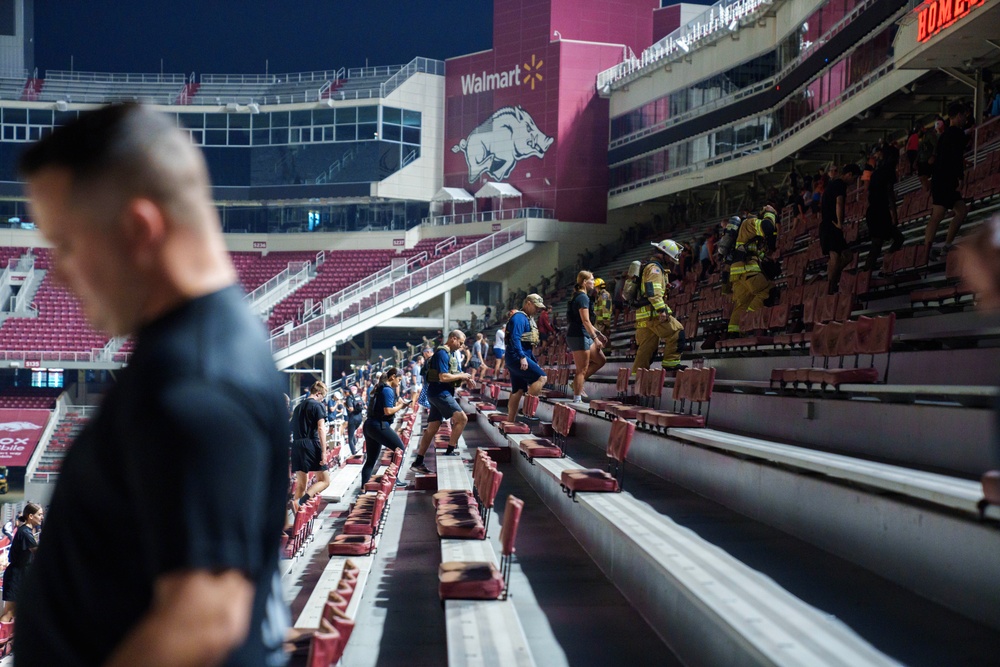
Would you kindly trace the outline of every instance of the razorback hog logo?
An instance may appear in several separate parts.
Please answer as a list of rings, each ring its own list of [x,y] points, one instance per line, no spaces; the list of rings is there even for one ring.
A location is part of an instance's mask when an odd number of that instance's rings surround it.
[[[43,427],[30,422],[25,422],[12,422],[0,423],[0,431],[5,432],[16,432],[24,430],[36,430]]]
[[[468,182],[473,183],[484,173],[499,181],[507,180],[519,160],[531,157],[542,158],[555,140],[539,130],[532,117],[520,106],[514,107],[506,106],[498,109],[484,122],[472,131],[467,138],[451,148],[452,153],[464,152],[469,171]]]

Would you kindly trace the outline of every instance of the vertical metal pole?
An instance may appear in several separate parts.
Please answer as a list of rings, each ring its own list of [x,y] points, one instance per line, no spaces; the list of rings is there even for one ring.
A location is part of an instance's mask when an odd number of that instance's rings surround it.
[[[442,344],[447,338],[450,328],[449,324],[450,320],[451,296],[451,290],[444,292],[443,299],[443,312],[442,335]]]
[[[328,387],[331,386],[333,379],[333,373],[332,366],[334,349],[332,348],[323,351],[324,360],[323,381]]]

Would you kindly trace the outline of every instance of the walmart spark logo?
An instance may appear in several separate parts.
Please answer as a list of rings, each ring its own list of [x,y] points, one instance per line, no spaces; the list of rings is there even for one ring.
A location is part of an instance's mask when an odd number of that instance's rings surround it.
[[[525,63],[524,68],[526,75],[525,81],[530,83],[531,89],[534,90],[535,88],[536,81],[540,83],[543,79],[543,75],[541,74],[540,70],[544,63],[544,60],[536,60],[536,55],[532,53],[531,64]]]

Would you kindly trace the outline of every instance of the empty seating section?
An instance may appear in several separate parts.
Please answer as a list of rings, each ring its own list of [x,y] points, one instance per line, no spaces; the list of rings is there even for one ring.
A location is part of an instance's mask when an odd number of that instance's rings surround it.
[[[87,422],[88,417],[74,410],[69,410],[56,425],[52,435],[47,443],[41,443],[44,447],[34,474],[34,481],[53,481],[61,468],[61,464],[75,437]]]
[[[238,274],[240,283],[248,294],[286,269],[291,262],[315,262],[317,253],[313,251],[301,251],[273,252],[265,254],[255,252],[235,251],[230,253],[233,262]]]
[[[86,352],[103,348],[108,341],[108,337],[93,330],[87,323],[78,301],[64,288],[57,286],[49,272],[44,278],[33,300],[38,312],[37,317],[8,317],[0,327],[0,349],[7,351],[30,352],[61,351]]]
[[[135,101],[166,105],[174,104],[188,81],[185,74],[126,74],[87,72],[74,72],[47,70],[38,90],[36,100],[49,102],[100,103]]]
[[[308,301],[317,306],[326,298],[392,265],[395,259],[405,262],[418,261],[421,266],[433,262],[483,238],[479,236],[460,237],[440,249],[440,254],[435,255],[435,248],[441,243],[441,239],[424,239],[411,249],[401,252],[393,250],[333,250],[325,252],[325,261],[319,266],[315,277],[276,306],[268,320],[269,329],[273,330],[289,322],[300,324]],[[368,297],[359,303],[351,305],[347,311],[348,316],[355,315],[372,304],[374,297]],[[382,289],[391,295],[393,288],[389,286]],[[417,259],[426,255],[425,259]]]
[[[0,408],[15,409],[38,409],[53,410],[58,397],[63,391],[59,388],[20,388],[12,387],[0,391]]]

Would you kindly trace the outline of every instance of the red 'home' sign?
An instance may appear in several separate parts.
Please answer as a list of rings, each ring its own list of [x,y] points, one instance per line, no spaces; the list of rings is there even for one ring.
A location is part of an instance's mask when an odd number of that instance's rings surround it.
[[[970,13],[975,7],[984,4],[985,0],[929,0],[916,9],[918,17],[918,34],[917,38],[919,42],[925,42],[942,30],[947,28]]]

